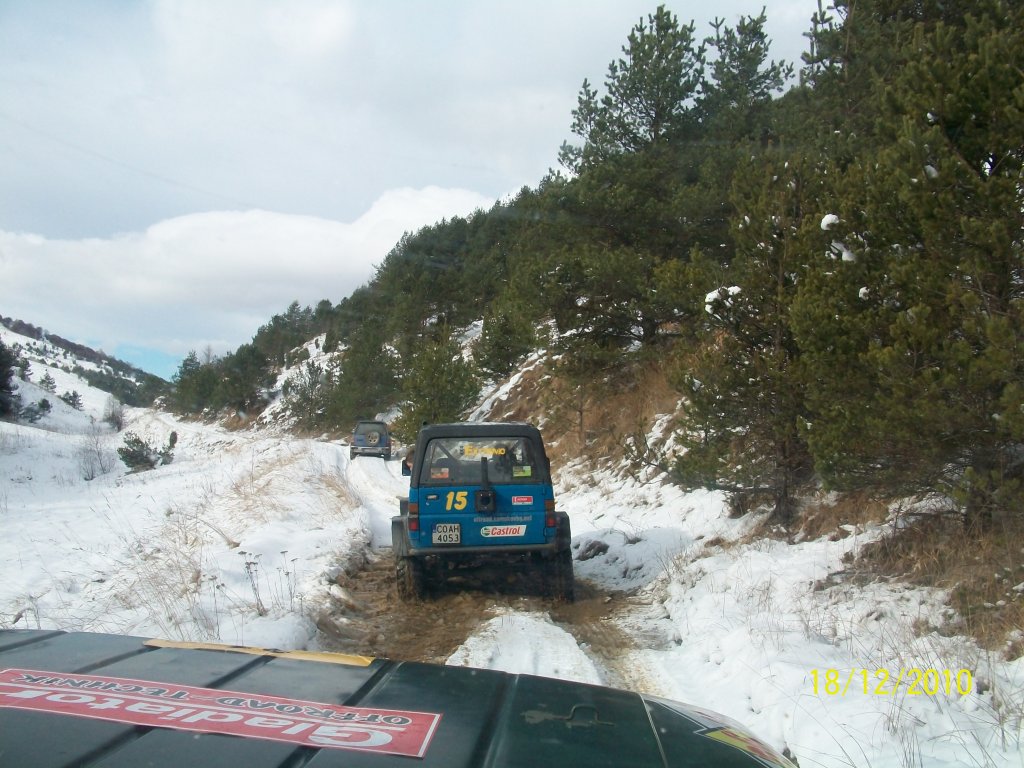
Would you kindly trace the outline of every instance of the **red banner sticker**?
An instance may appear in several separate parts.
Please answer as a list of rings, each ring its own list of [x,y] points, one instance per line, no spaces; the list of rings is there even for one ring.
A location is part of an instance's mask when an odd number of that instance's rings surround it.
[[[533,496],[512,496],[512,505],[528,505],[533,503]]]
[[[440,721],[441,714],[334,705],[280,697],[178,685],[166,685],[143,680],[18,669],[0,670],[0,706],[106,720],[134,725],[257,738],[319,748],[350,749],[418,757],[424,756]]]

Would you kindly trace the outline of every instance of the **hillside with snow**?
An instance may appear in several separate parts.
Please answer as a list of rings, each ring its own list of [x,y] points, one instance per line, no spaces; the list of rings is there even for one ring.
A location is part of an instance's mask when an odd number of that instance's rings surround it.
[[[571,515],[576,572],[582,598],[572,607],[529,596],[476,594],[445,596],[443,622],[459,626],[455,649],[423,648],[451,663],[634,688],[724,713],[799,761],[799,766],[1024,766],[1024,660],[1009,662],[966,639],[939,633],[947,610],[943,593],[885,581],[861,586],[841,578],[845,557],[884,534],[886,523],[867,523],[795,543],[751,537],[755,517],[730,518],[719,493],[683,493],[652,473],[635,479],[613,468],[596,472],[580,461],[555,466],[559,504]],[[111,398],[51,361],[33,362],[31,381],[16,381],[24,403],[49,398],[53,409],[33,424],[0,422],[0,628],[57,628],[293,649],[337,648],[346,641],[377,648],[404,617],[387,580],[391,518],[407,486],[397,461],[350,457],[344,443],[301,439],[265,427],[236,431],[180,419],[155,409],[126,408],[121,434],[103,420]],[[158,446],[176,434],[172,460],[150,471],[130,473],[116,455],[127,430]],[[37,385],[48,372],[58,392],[78,391],[82,409],[73,408]],[[481,393],[481,410],[508,395],[510,382]],[[427,638],[431,604],[409,619]],[[364,575],[376,568],[383,578],[368,593]],[[2,328],[0,338],[8,345],[26,340]]]

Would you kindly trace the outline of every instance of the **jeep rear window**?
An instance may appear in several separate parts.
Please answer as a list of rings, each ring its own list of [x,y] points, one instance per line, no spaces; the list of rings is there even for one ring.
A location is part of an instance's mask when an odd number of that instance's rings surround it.
[[[513,437],[490,438],[486,437],[467,438],[463,437],[447,438],[435,438],[428,443],[421,468],[420,484],[425,485],[481,484],[483,459],[487,459],[487,473],[489,482],[496,485],[536,483],[544,481],[529,439]]]
[[[361,423],[357,425],[355,433],[359,435],[365,435],[374,432],[379,432],[383,436],[386,432],[386,426],[382,423],[376,422],[378,423]]]

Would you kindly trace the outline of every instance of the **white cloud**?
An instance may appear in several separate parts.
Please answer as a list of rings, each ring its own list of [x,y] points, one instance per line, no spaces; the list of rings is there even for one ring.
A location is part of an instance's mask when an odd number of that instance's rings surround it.
[[[258,328],[294,300],[311,305],[325,298],[335,303],[372,278],[373,272],[402,235],[438,221],[489,207],[494,201],[470,191],[430,188],[387,191],[364,215],[351,223],[257,210],[195,214],[162,221],[143,231],[106,239],[58,240],[0,231],[0,313],[40,325],[57,334],[112,350],[122,345],[150,348],[177,355],[211,345],[216,353],[230,350],[249,340]]]
[[[630,29],[657,6],[640,0],[520,0],[516,3],[323,0],[149,0],[143,3],[51,1],[1,4],[0,203],[0,311],[110,351],[127,342],[180,354],[209,342],[218,352],[235,347],[294,299],[306,304],[326,297],[336,302],[365,280],[402,233],[539,183],[571,133],[572,112],[584,77],[601,89],[609,62],[620,56]],[[816,0],[776,0],[768,4],[768,31],[775,41],[774,56],[796,59]],[[684,24],[698,10],[698,35],[708,34],[708,18],[758,12],[761,6],[723,0],[710,10],[668,3]]]
[[[156,0],[140,3],[52,1],[48,3],[12,3],[0,23],[0,71],[4,72],[0,132],[0,228],[59,237],[107,236],[116,231],[139,231],[156,221],[206,210],[254,208],[350,220],[390,188],[434,186],[471,189],[496,197],[538,182],[557,161],[558,147],[571,136],[572,111],[584,77],[600,88],[610,62],[619,56],[630,30],[657,5],[635,0],[481,2],[474,0],[435,2],[328,0]],[[768,4],[769,31],[779,48],[774,55],[797,58],[815,0],[779,0]],[[697,18],[698,36],[709,33],[708,18],[719,15],[734,23],[741,12],[758,13],[760,6],[724,0]],[[696,10],[668,4],[685,23]]]
[[[353,10],[349,4],[332,0],[291,0],[287,4],[270,0],[159,0],[152,5],[151,22],[169,60],[187,71],[206,63],[232,70],[257,58],[287,66],[295,61],[309,60],[338,49],[350,39],[355,21]]]

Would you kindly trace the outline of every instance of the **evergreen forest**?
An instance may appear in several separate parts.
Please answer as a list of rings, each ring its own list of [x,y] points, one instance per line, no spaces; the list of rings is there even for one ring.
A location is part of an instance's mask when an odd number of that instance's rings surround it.
[[[508,375],[535,349],[549,350],[550,372],[573,386],[628,377],[640,366],[660,366],[684,402],[664,467],[676,483],[760,499],[782,524],[792,518],[799,494],[812,487],[905,496],[938,494],[972,527],[1024,508],[1024,5],[1007,0],[839,0],[810,18],[802,62],[772,60],[763,12],[699,29],[660,6],[626,32],[620,56],[580,87],[556,170],[485,211],[436,223],[403,237],[382,260],[372,279],[341,302],[291,307],[262,326],[250,343],[221,358],[191,353],[178,368],[171,401],[182,412],[258,409],[282,366],[302,367],[285,394],[299,423],[308,430],[344,432],[358,419],[403,404],[397,431],[408,439],[420,422],[458,418],[476,396],[481,380]],[[324,365],[296,350],[321,335],[323,350],[339,352],[337,365]],[[465,329],[482,321],[470,360],[461,354]]]

